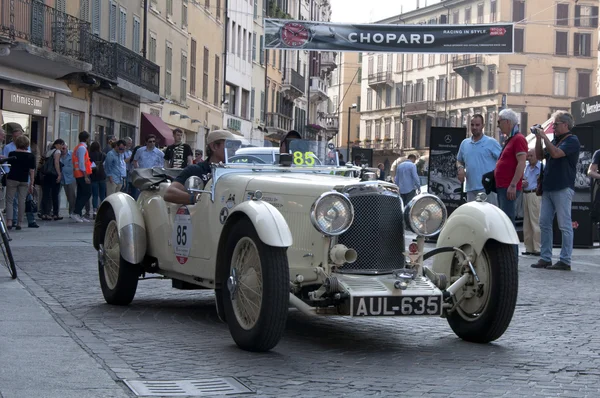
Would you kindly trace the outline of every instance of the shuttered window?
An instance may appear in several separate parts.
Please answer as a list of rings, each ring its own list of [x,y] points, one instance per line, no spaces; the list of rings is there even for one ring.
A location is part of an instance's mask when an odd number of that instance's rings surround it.
[[[173,15],[173,0],[166,0],[166,14],[168,17]]]
[[[61,12],[64,13],[66,13],[66,0],[56,0],[56,9]]]
[[[187,57],[188,59],[187,54],[188,53],[182,52],[181,57],[181,66],[180,95],[180,102],[182,103],[186,103],[187,97]]]
[[[165,60],[165,96],[170,96],[172,92],[171,84],[172,70],[172,45],[168,42],[166,43]]]
[[[79,11],[80,9],[79,15],[80,19],[81,19],[88,22],[90,21],[90,12],[89,1],[91,0],[80,0],[80,6]]]
[[[219,105],[219,101],[220,79],[220,60],[219,56],[215,56],[215,67],[214,74],[215,78],[214,85],[214,94],[213,103],[216,107],[217,106]]]
[[[556,22],[555,24],[559,26],[568,26],[569,24],[569,4],[559,3],[557,4],[556,17]]]
[[[134,16],[133,23],[132,45],[132,50],[137,53],[140,53],[140,42],[141,36],[140,38],[141,25],[140,20],[138,17]]]
[[[117,39],[117,7],[116,3],[112,2],[110,3],[109,24],[109,41],[115,42]]]
[[[578,56],[591,57],[591,34],[587,33],[574,33],[574,55]]]
[[[127,15],[126,11],[122,8],[120,8],[119,23],[119,39],[118,41],[120,45],[125,46],[126,46],[126,35],[127,19]]]
[[[515,22],[519,22],[525,19],[525,4],[524,0],[513,0],[513,17],[512,21]]]
[[[182,0],[182,28],[186,28],[188,25],[188,0]]]
[[[578,71],[578,88],[577,97],[582,98],[586,98],[590,97],[591,93],[591,71]]]
[[[568,32],[565,32],[557,31],[555,35],[556,39],[554,40],[556,41],[555,46],[555,55],[568,55]]]
[[[196,40],[192,37],[190,48],[190,80],[189,91],[192,96],[196,96],[196,73],[197,51],[197,44]]]
[[[203,85],[202,96],[203,100],[207,101],[208,100],[209,82],[209,63],[210,59],[209,50],[207,47],[204,47],[203,62]]]
[[[514,50],[516,53],[520,53],[524,52],[524,29],[514,29]]]
[[[92,16],[91,21],[92,33],[96,35],[100,35],[101,33],[101,0],[93,0],[92,5]]]

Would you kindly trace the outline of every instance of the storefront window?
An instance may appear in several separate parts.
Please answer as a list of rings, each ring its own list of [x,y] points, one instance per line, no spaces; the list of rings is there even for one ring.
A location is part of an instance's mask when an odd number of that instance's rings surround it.
[[[135,126],[132,126],[124,123],[120,123],[120,129],[119,138],[122,139],[129,137],[133,140],[135,140],[135,133],[136,129]]]
[[[78,143],[78,135],[80,131],[81,121],[81,113],[78,112],[61,109],[59,117],[59,132],[58,137],[63,139],[68,145],[70,150],[76,147]]]
[[[31,138],[30,124],[30,120],[31,116],[26,114],[19,113],[2,110],[1,113],[2,118],[1,123],[3,127],[4,124],[13,122],[21,125],[26,135]],[[12,142],[12,133],[9,131],[7,131],[6,138],[4,143],[5,145]]]
[[[106,118],[95,116],[95,129],[92,135],[92,141],[100,142],[101,148],[105,148],[108,144],[108,137],[114,135],[114,121]]]

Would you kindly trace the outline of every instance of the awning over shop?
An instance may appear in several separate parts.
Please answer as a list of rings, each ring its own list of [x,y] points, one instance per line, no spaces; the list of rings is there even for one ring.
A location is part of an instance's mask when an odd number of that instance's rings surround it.
[[[72,93],[68,86],[65,82],[42,76],[36,75],[18,70],[10,68],[4,66],[0,66],[0,78],[15,83],[27,85],[55,92],[69,95]]]
[[[171,129],[160,117],[142,112],[140,135],[140,144],[144,146],[147,136],[151,134],[155,135],[157,139],[157,147],[161,147],[173,144],[174,142],[172,131]]]

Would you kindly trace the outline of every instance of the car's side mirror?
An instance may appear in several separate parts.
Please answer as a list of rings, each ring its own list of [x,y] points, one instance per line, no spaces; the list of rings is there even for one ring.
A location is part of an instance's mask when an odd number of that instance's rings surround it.
[[[203,192],[204,186],[204,182],[200,177],[196,176],[191,176],[186,180],[184,185],[186,190],[191,193],[199,193]]]

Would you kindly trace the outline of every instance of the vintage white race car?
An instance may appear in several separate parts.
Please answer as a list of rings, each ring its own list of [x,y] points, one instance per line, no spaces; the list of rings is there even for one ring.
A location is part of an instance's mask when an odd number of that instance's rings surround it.
[[[148,169],[137,172],[135,185],[142,190],[137,202],[123,192],[110,195],[100,206],[94,228],[93,244],[98,253],[100,284],[105,299],[109,304],[128,305],[133,299],[140,279],[150,272],[171,278],[174,289],[214,289],[218,314],[228,325],[234,341],[244,350],[263,351],[273,348],[282,337],[289,308],[293,307],[310,316],[345,315],[358,318],[368,316],[444,316],[456,334],[467,341],[485,343],[499,338],[509,325],[515,308],[518,288],[517,259],[514,249],[518,238],[512,223],[502,211],[482,200],[462,205],[448,218],[444,204],[434,195],[421,194],[404,207],[395,184],[375,180],[374,174],[362,171],[360,178],[336,175],[337,166],[326,164],[327,154],[318,143],[305,146],[280,159],[281,164],[227,162],[213,165],[211,180],[203,187],[199,178],[192,177],[185,183],[190,192],[199,195],[196,205],[174,205],[163,200],[164,193],[178,170]],[[424,254],[424,237],[438,236],[436,249]],[[418,235],[416,242],[405,248],[405,227]],[[424,262],[435,255],[432,264],[425,267]]]

